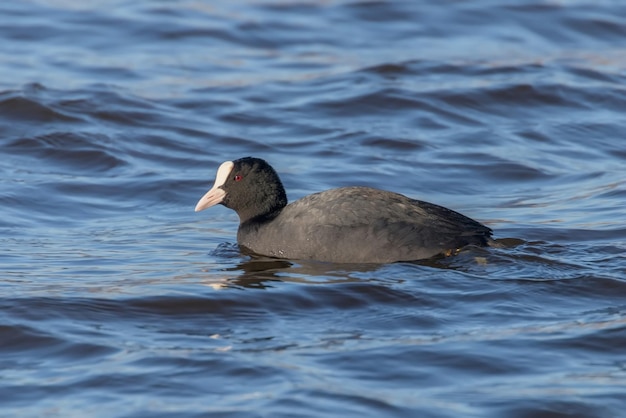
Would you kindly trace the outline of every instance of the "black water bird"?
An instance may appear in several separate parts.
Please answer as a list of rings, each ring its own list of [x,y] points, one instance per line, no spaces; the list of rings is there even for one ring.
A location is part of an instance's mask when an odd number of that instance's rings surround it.
[[[455,211],[430,203],[409,198],[400,194],[367,187],[343,187],[312,194],[289,204],[282,182],[273,168],[263,159],[247,157],[232,161],[227,161],[220,165],[213,187],[200,199],[195,208],[196,212],[221,203],[237,212],[240,220],[237,238],[240,248],[258,255],[295,260],[314,260],[341,263],[384,263],[425,259],[441,255],[451,255],[467,245],[484,246],[493,244],[491,229]]]

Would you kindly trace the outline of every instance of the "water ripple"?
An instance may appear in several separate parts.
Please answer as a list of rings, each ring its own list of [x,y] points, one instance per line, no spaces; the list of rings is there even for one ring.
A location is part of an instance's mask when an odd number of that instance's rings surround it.
[[[213,2],[139,3],[116,0],[102,4],[91,2],[3,2],[0,6],[0,147],[0,258],[2,269],[0,284],[0,416],[334,416],[449,417],[554,416],[615,417],[622,413],[626,264],[624,133],[626,118],[623,5],[613,2],[447,2]],[[197,215],[192,206],[211,184],[220,162],[249,155],[265,158],[279,171],[291,200],[324,189],[355,184],[383,188],[450,207],[492,226],[500,248],[465,248],[457,256],[410,263],[348,265],[256,258],[241,253],[236,244],[237,215],[220,205]]]

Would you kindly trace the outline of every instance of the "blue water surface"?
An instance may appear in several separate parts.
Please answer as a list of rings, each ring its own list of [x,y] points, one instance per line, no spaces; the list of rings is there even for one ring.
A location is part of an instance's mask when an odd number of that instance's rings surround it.
[[[164,2],[30,0],[0,4],[0,415],[22,417],[541,417],[620,417],[626,405],[626,149],[626,5],[618,1],[325,1],[172,1]],[[255,259],[241,253],[236,244],[237,214],[221,206],[194,214],[195,203],[211,185],[219,163],[249,155],[264,158],[278,170],[291,200],[337,186],[364,185],[390,190],[455,209],[490,226],[504,248],[467,248],[456,256],[412,263],[343,265],[293,260]]]

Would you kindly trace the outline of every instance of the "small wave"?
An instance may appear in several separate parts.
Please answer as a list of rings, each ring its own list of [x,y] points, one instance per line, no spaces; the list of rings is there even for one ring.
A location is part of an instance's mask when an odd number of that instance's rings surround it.
[[[107,136],[102,134],[71,132],[53,132],[45,135],[33,137],[24,137],[12,140],[6,147],[12,152],[23,155],[28,155],[45,160],[47,165],[55,165],[59,167],[66,167],[72,171],[76,170],[92,172],[107,171],[127,165],[124,159],[116,156],[110,146],[111,141]]]
[[[0,117],[8,121],[15,121],[35,123],[52,123],[56,122],[67,123],[83,122],[80,118],[65,113],[51,106],[34,99],[22,96],[12,92],[6,93],[0,93]]]

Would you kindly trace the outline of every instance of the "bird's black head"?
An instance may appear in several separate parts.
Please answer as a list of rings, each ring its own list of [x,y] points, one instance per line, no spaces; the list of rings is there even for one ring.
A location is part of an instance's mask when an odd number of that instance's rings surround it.
[[[214,186],[201,198],[196,207],[196,212],[219,203],[238,212],[241,223],[254,219],[272,218],[277,215],[287,203],[287,197],[281,181],[274,169],[265,161],[258,158],[247,157],[232,161],[228,161],[219,166]]]

